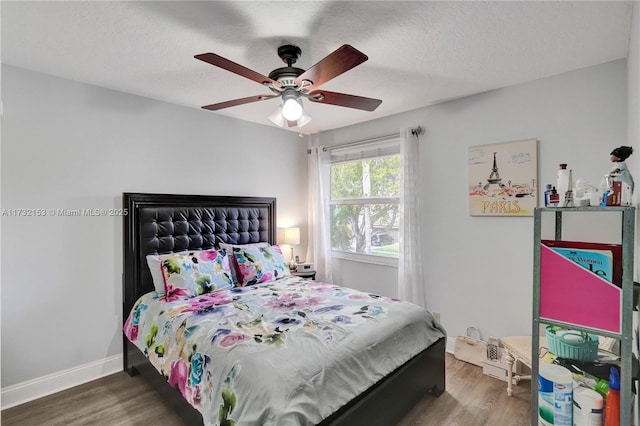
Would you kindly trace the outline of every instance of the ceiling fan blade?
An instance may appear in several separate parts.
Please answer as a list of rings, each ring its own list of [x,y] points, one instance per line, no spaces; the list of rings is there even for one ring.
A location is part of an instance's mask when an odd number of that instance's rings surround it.
[[[201,108],[213,111],[235,106],[255,102],[270,99],[280,95],[274,95],[270,94],[268,95],[260,95],[237,99],[204,106]]]
[[[328,104],[352,108],[369,111],[374,111],[382,102],[382,100],[358,96],[341,93],[322,90],[318,90],[310,93],[308,99],[313,102]]]
[[[366,55],[349,45],[345,44],[301,74],[295,81],[298,86],[301,86],[303,81],[307,80],[312,82],[311,86],[307,86],[309,91],[366,61],[368,58]]]
[[[195,58],[239,75],[264,85],[272,84],[277,87],[281,87],[280,83],[270,78],[250,69],[225,58],[213,53],[202,53],[194,56]]]

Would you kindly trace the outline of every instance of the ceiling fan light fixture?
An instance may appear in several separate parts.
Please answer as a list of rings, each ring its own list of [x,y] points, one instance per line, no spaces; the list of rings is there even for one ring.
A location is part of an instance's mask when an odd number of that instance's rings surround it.
[[[282,113],[282,106],[280,106],[267,118],[277,126],[284,128],[286,124],[286,121]]]
[[[286,120],[291,121],[296,121],[301,118],[304,112],[300,98],[300,94],[294,90],[285,90],[282,95],[283,100],[282,109],[282,114]]]
[[[283,115],[282,110],[282,106],[280,106],[268,117],[270,121],[276,125],[282,128],[291,127],[290,123]],[[303,115],[296,121],[292,121],[295,123],[295,127],[302,127],[310,122],[313,119],[308,115],[303,113]]]

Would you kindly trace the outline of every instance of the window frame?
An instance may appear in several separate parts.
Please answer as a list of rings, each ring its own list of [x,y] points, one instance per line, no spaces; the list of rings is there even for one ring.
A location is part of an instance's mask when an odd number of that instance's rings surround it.
[[[384,197],[348,198],[332,199],[331,168],[335,165],[363,160],[387,157],[400,155],[400,143],[399,134],[389,137],[377,139],[373,141],[343,145],[331,149],[331,156],[328,169],[329,173],[327,189],[327,206],[330,211],[333,206],[346,205],[396,204],[401,207],[401,196]],[[333,244],[330,244],[331,258],[373,264],[396,267],[398,266],[399,257],[382,256],[374,254],[350,252],[333,249]],[[329,218],[328,228],[331,241],[331,218]],[[401,165],[399,165],[397,173],[401,173]]]

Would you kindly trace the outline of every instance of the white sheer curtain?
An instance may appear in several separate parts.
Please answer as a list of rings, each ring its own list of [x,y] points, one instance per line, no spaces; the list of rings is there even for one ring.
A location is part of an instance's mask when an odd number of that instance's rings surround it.
[[[316,270],[316,279],[331,283],[332,279],[330,234],[329,229],[329,208],[328,197],[330,173],[330,153],[328,147],[312,147],[308,156],[309,208],[309,243],[307,251],[307,259],[312,259]]]
[[[422,244],[422,228],[420,219],[419,192],[418,188],[420,182],[418,136],[413,134],[411,128],[401,129],[400,136],[401,175],[400,180],[400,220],[398,274],[398,298],[426,307],[424,283]]]

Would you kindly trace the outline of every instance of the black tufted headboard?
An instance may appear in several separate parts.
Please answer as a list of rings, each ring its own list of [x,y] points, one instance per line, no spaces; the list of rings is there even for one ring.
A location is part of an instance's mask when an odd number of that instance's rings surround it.
[[[154,289],[146,258],[147,254],[165,253],[212,248],[222,242],[237,244],[263,242],[276,243],[276,199],[268,197],[249,197],[123,193],[123,206],[128,214],[124,216],[123,233],[124,256],[123,269],[123,320],[126,320],[133,305],[140,296]]]

